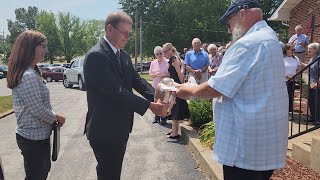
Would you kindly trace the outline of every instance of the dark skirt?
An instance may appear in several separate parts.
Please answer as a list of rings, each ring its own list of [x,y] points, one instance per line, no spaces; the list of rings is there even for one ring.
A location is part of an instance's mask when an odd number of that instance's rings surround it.
[[[186,100],[181,99],[177,97],[176,100],[176,105],[175,103],[173,107],[172,106],[171,114],[171,118],[169,119],[174,120],[182,120],[186,118],[189,118],[190,117],[190,113],[188,108],[188,104],[187,104]]]

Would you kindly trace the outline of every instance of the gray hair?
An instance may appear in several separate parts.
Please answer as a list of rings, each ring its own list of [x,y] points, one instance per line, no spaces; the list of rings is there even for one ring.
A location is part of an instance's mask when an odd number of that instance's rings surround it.
[[[217,46],[214,44],[210,44],[207,49],[208,49],[209,53],[211,50],[212,49],[216,49],[217,51]]]
[[[194,44],[194,42],[199,42],[201,45],[201,40],[199,38],[195,38],[192,40],[192,44]]]
[[[162,51],[162,47],[160,46],[156,46],[154,49],[154,54],[161,53]]]
[[[312,48],[316,50],[317,54],[318,53],[320,52],[320,44],[315,42],[310,44],[309,43],[308,48]]]

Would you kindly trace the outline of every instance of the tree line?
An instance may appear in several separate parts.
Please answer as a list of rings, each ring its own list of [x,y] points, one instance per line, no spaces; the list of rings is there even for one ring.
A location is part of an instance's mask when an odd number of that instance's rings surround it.
[[[48,39],[48,46],[49,52],[47,55],[46,60],[50,60],[52,62],[56,58],[61,58],[70,62],[73,57],[85,54],[99,39],[104,33],[104,20],[96,20],[80,21],[80,18],[69,13],[60,12],[56,14],[42,10],[40,11],[36,6],[30,6],[26,9],[22,8],[15,9],[16,20],[12,20],[8,19],[8,29],[11,34],[6,37],[2,37],[5,39],[1,42],[0,49],[0,53],[5,55],[4,61],[6,62],[8,57],[10,54],[10,49],[16,38],[21,32],[27,29],[40,31],[46,35]]]
[[[130,0],[119,0],[119,4],[122,4],[122,9],[130,15],[135,23],[135,14],[142,18],[143,33],[143,56],[153,56],[153,47],[169,42],[173,43],[180,52],[185,47],[190,47],[192,39],[195,37],[201,38],[202,42],[211,42],[224,44],[230,41],[230,36],[227,32],[227,28],[219,23],[218,19],[226,10],[230,4],[230,0]],[[22,8],[15,9],[16,20],[8,20],[8,29],[10,33],[0,44],[0,54],[5,54],[7,58],[15,38],[25,29],[39,30],[45,34],[49,40],[48,48],[49,52],[47,59],[52,61],[55,57],[62,57],[69,62],[73,57],[85,54],[98,40],[104,33],[104,20],[96,20],[80,21],[80,18],[72,15],[68,12],[60,12],[56,14],[42,10],[40,11],[36,6],[30,6],[26,9]],[[261,5],[264,12],[264,19],[267,20],[283,0],[261,0]],[[268,22],[270,26],[279,33],[284,40],[287,36],[287,27],[285,27],[279,22]],[[139,36],[139,32],[134,32],[131,40],[125,49],[131,54],[134,54],[134,40],[135,36]]]

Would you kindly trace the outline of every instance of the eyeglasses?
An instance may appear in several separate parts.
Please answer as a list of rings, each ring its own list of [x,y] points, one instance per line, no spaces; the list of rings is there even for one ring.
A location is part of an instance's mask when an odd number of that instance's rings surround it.
[[[124,32],[119,29],[115,26],[112,26],[117,30],[123,35],[127,38],[130,38],[132,34],[132,32]]]
[[[162,52],[161,53],[157,53],[154,55],[158,56],[164,54]]]

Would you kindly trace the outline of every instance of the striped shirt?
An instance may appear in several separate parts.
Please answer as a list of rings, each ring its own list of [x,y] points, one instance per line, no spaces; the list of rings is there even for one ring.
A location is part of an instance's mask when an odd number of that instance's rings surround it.
[[[12,92],[13,98],[13,106],[17,120],[16,133],[27,139],[34,140],[42,140],[46,139],[51,136],[52,125],[56,120],[55,114],[52,109],[50,102],[50,94],[45,82],[39,74],[34,70],[30,66],[24,73],[21,80],[17,86],[13,88]]]
[[[265,21],[259,21],[249,29],[247,33],[230,47],[227,51],[215,76],[211,76],[208,82],[210,87],[221,93],[221,97],[217,99],[214,109],[214,117],[216,132],[213,158],[222,164],[250,170],[263,171],[285,167],[285,161],[288,137],[288,95],[284,78],[285,72],[281,48],[275,33],[267,24]]]

